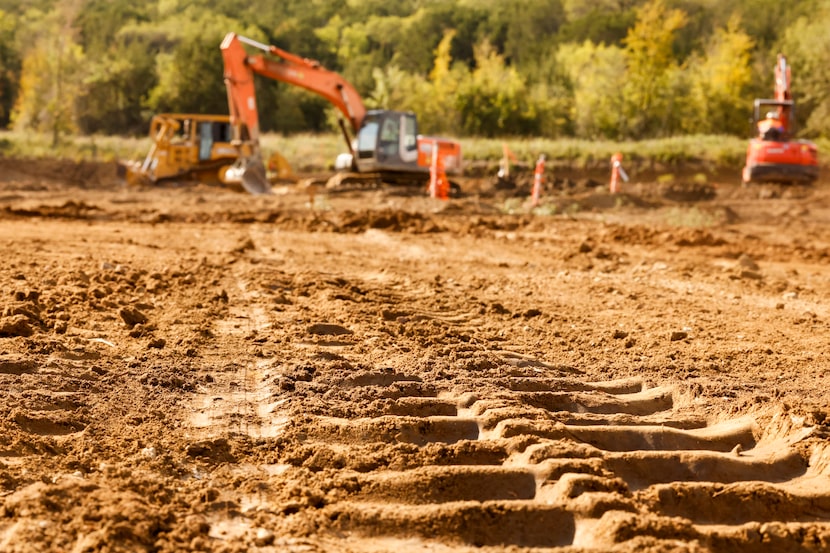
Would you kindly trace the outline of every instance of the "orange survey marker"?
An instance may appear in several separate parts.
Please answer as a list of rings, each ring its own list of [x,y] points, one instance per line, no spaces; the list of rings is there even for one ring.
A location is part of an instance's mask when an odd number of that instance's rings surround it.
[[[429,189],[430,197],[445,200],[449,200],[449,183],[445,171],[443,159],[439,152],[438,142],[433,141],[432,146],[432,157],[430,167],[430,178]]]
[[[517,158],[509,148],[506,142],[503,142],[503,156],[500,162],[500,167],[497,175],[499,179],[506,181],[510,179],[510,161],[516,162]]]
[[[531,206],[534,207],[538,206],[541,194],[541,190],[544,182],[544,177],[545,155],[541,154],[537,162],[534,174],[534,181],[531,198]]]
[[[626,183],[629,179],[626,173],[622,167],[621,162],[623,157],[621,153],[615,153],[611,159],[612,170],[610,184],[610,193],[618,193],[621,189],[619,182],[620,177]]]

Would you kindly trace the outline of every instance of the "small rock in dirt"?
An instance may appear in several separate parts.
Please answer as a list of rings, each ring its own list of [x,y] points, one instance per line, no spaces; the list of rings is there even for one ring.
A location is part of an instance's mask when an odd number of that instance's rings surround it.
[[[162,338],[152,339],[148,344],[148,348],[159,349],[163,349],[166,345],[166,340]]]
[[[406,312],[394,311],[385,309],[381,311],[381,317],[386,321],[396,321],[409,315],[410,314]]]
[[[617,329],[614,333],[613,336],[614,339],[624,339],[628,337],[628,333],[622,330]]]
[[[263,528],[258,528],[256,534],[255,545],[259,547],[264,547],[273,544],[275,538],[275,534],[271,531],[267,529]]]
[[[278,305],[289,305],[292,303],[291,300],[284,295],[282,294],[273,297],[273,302]]]
[[[491,305],[491,309],[494,313],[501,314],[510,314],[510,311],[501,304],[497,302]]]
[[[761,274],[755,271],[749,270],[742,270],[740,273],[740,278],[745,279],[756,280],[760,280],[763,278]]]
[[[532,308],[527,310],[523,313],[523,317],[526,318],[530,318],[537,317],[543,314],[541,310]]]
[[[10,317],[6,317],[0,320],[0,337],[16,337],[14,336],[29,337],[35,332],[32,326],[31,326],[27,317],[23,315],[18,314]]]
[[[231,462],[234,460],[228,440],[221,438],[213,440],[207,440],[193,443],[188,445],[186,449],[187,456],[195,458],[200,458],[213,460],[219,462]]]
[[[760,268],[756,262],[752,258],[746,254],[742,254],[738,260],[738,264],[742,267],[751,271],[758,271]]]
[[[789,300],[793,300],[798,298],[798,293],[793,291],[791,292],[787,292],[782,295],[782,299]]]
[[[137,309],[126,307],[119,311],[120,316],[127,326],[132,327],[137,325],[146,323],[148,320],[147,316]]]
[[[309,334],[321,335],[339,335],[352,334],[352,331],[340,325],[325,323],[318,323],[311,325],[308,329]]]
[[[15,305],[6,309],[3,315],[6,316],[21,315],[27,318],[28,320],[39,324],[43,322],[40,314],[41,310],[37,305],[29,303],[23,303],[25,304]]]
[[[670,340],[673,341],[677,341],[685,339],[688,337],[688,333],[684,331],[675,331],[671,333]]]
[[[241,254],[256,249],[256,246],[251,238],[248,238],[241,241],[232,251],[232,253]]]

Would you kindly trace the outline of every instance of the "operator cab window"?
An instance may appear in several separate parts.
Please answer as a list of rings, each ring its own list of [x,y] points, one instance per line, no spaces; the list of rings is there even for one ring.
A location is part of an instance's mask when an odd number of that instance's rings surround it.
[[[383,152],[388,155],[393,155],[398,151],[399,133],[399,122],[396,115],[393,114],[386,117],[383,121],[380,141]]]
[[[403,117],[404,129],[404,146],[407,151],[413,151],[417,149],[417,122],[415,116],[412,114],[408,114]]]
[[[357,147],[358,153],[358,157],[363,158],[373,158],[377,144],[379,126],[377,121],[373,120],[368,120],[360,130],[358,136],[358,143]]]
[[[232,138],[232,128],[229,123],[219,122],[213,122],[212,125],[213,138],[214,142],[231,142]]]
[[[213,126],[211,122],[199,122],[199,135],[200,139],[199,152],[199,159],[203,161],[211,159],[212,148],[214,140],[213,130]]]

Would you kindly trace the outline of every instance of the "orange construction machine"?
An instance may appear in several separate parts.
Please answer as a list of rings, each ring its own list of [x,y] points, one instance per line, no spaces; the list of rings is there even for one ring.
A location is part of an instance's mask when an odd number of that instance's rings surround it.
[[[775,71],[775,99],[755,99],[754,104],[754,121],[756,135],[750,142],[748,146],[745,166],[742,172],[742,180],[744,184],[770,182],[789,184],[798,183],[812,184],[817,178],[819,173],[816,144],[808,141],[791,139],[794,133],[795,108],[790,89],[791,72],[785,56],[779,53]]]
[[[413,112],[384,110],[367,110],[361,97],[352,85],[338,74],[323,68],[319,62],[294,55],[275,46],[270,46],[233,33],[228,33],[221,44],[231,120],[242,124],[233,127],[246,130],[252,143],[256,145],[260,134],[254,82],[254,74],[299,86],[324,97],[340,111],[348,123],[340,120],[341,129],[346,139],[349,152],[338,157],[336,168],[351,170],[360,178],[399,184],[416,183],[424,185],[429,181],[433,145],[437,147],[447,173],[452,175],[460,173],[462,161],[460,143],[451,139],[419,136],[416,116]],[[257,146],[245,162],[242,180],[255,188],[264,177],[264,168]],[[265,54],[248,55],[244,45],[260,50]]]

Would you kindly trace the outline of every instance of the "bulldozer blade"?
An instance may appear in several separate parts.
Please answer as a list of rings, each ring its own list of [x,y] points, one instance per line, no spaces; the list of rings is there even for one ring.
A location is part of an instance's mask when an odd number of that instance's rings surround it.
[[[271,185],[267,178],[265,166],[261,160],[257,158],[252,158],[247,163],[241,177],[241,182],[246,191],[255,195],[268,194],[272,192]]]

